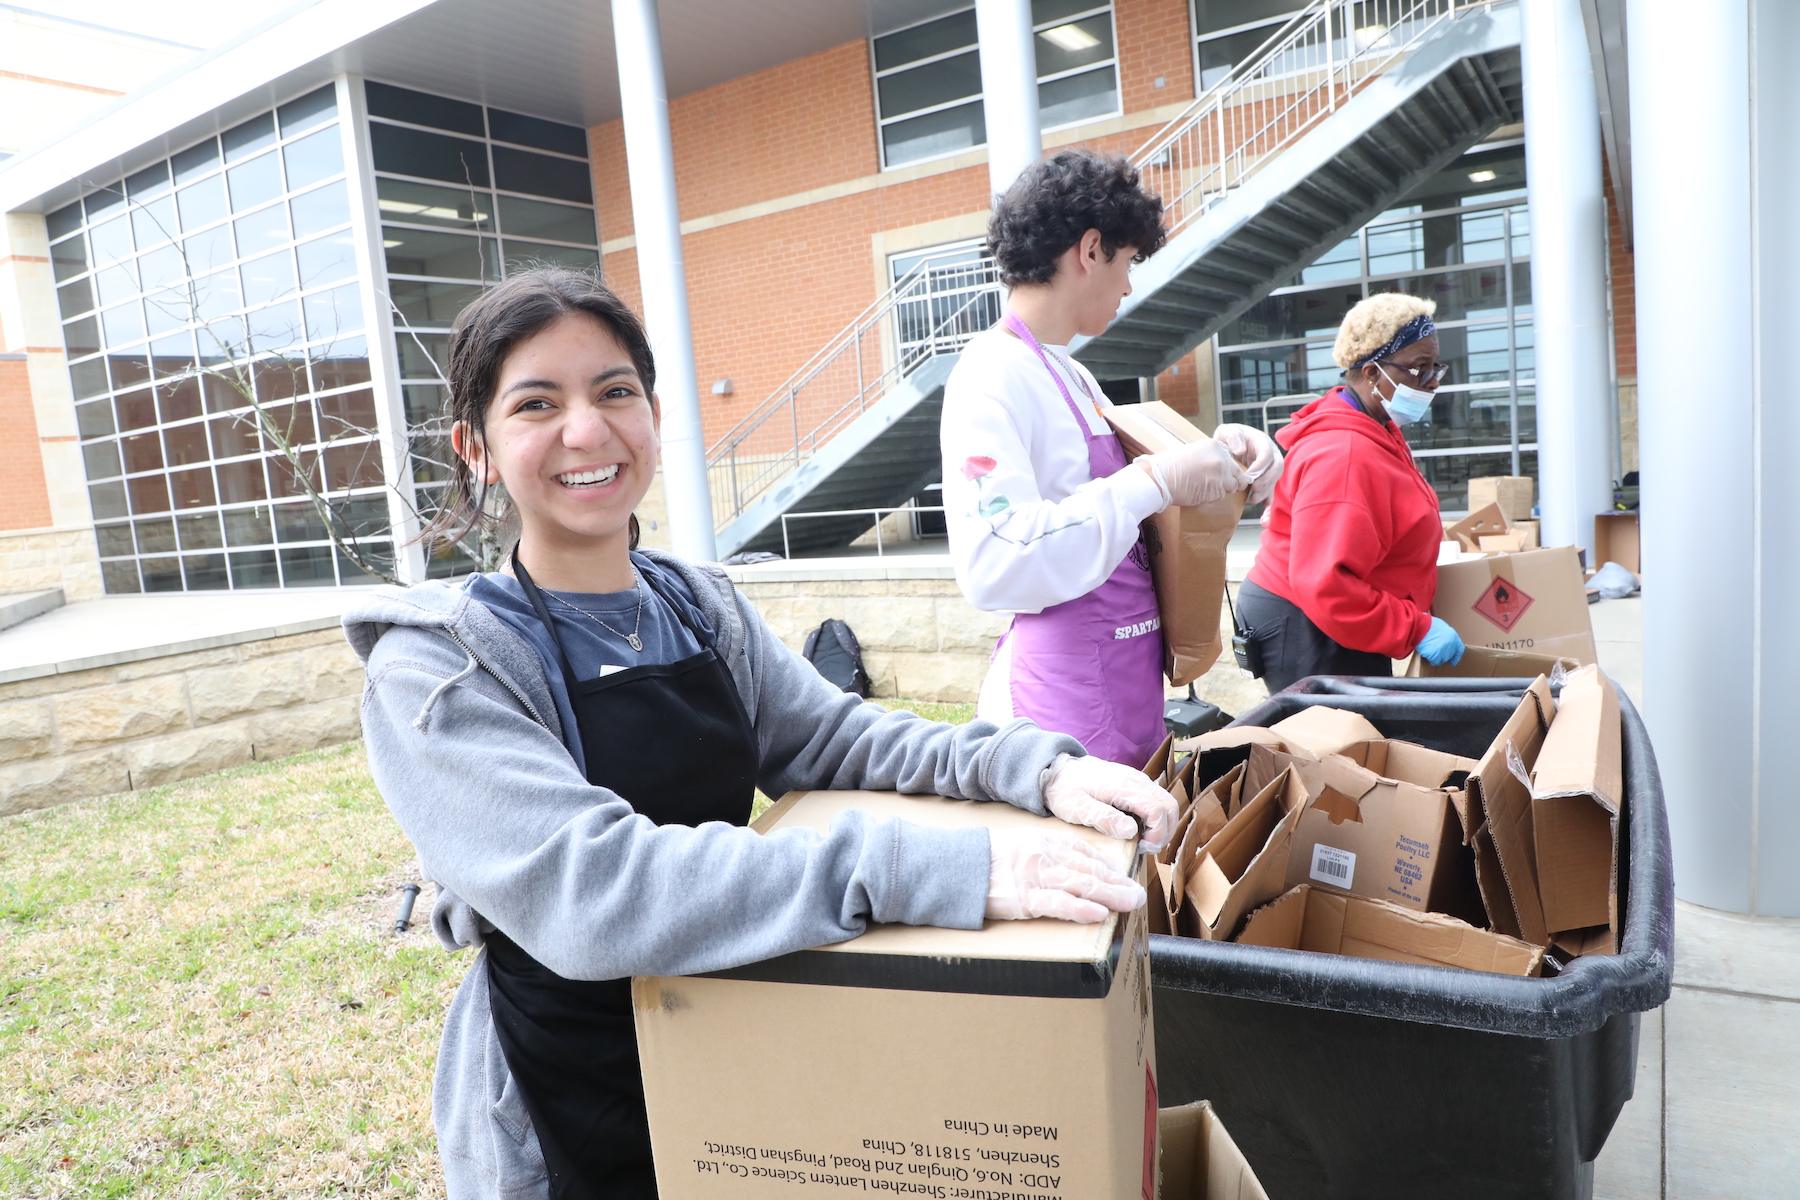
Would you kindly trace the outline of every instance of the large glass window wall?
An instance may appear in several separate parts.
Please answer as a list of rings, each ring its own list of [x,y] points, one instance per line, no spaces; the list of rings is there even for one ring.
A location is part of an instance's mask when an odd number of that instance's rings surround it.
[[[443,417],[450,325],[457,313],[486,286],[513,270],[551,264],[598,271],[599,252],[586,133],[582,128],[370,81],[365,84],[376,196],[410,449],[416,507],[427,516],[439,505],[450,455]],[[426,566],[433,578],[474,570],[474,560],[458,550],[442,550]]]
[[[327,86],[283,104],[48,214],[51,254],[105,589],[110,594],[330,585],[371,580],[335,543],[326,522],[367,562],[391,563],[393,554],[351,220],[352,181],[347,177],[334,87]]]
[[[1221,418],[1276,432],[1303,406],[1342,380],[1331,350],[1344,312],[1367,295],[1396,290],[1436,300],[1442,359],[1451,369],[1437,392],[1429,421],[1406,430],[1417,461],[1447,511],[1465,508],[1468,478],[1500,474],[1536,475],[1536,430],[1529,240],[1523,143],[1478,148],[1463,156],[1226,327],[1217,337],[1217,371]]]

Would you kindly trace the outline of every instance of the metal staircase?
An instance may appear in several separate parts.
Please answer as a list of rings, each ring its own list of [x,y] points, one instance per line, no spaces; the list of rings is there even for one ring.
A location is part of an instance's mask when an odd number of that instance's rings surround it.
[[[1162,252],[1132,272],[1133,292],[1106,333],[1076,343],[1071,350],[1102,379],[1155,376],[1500,125],[1521,120],[1518,5],[1510,0],[1317,0],[1130,157],[1167,205],[1170,237]],[[992,261],[964,253],[921,262],[707,452],[719,553],[782,549],[781,514],[900,506],[940,475],[937,432],[945,382],[964,344],[1000,316],[1002,293]],[[872,515],[798,521],[791,529],[791,549],[803,552],[843,547],[874,524]]]

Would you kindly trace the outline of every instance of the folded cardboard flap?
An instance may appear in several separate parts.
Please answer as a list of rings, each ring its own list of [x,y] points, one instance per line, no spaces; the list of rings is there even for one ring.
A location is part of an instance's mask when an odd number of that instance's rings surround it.
[[[1617,692],[1597,666],[1587,666],[1570,675],[1563,686],[1555,720],[1545,736],[1532,773],[1532,810],[1537,872],[1546,926],[1553,935],[1600,926],[1609,930],[1615,943],[1618,935],[1617,872],[1620,806],[1623,800],[1621,721]]]
[[[1480,538],[1487,536],[1495,536],[1505,534],[1508,528],[1507,516],[1497,504],[1490,504],[1480,510],[1472,511],[1469,516],[1448,528],[1446,540],[1456,541],[1465,553],[1481,553]]]
[[[1229,940],[1247,913],[1282,892],[1294,827],[1307,801],[1306,791],[1292,771],[1284,771],[1248,800],[1213,838],[1195,852],[1191,862],[1177,861],[1184,893],[1177,926],[1182,935],[1213,940]]]
[[[1481,895],[1494,930],[1540,946],[1548,945],[1550,931],[1545,920],[1538,880],[1530,776],[1557,710],[1546,679],[1540,676],[1531,684],[1481,760],[1469,782],[1474,795],[1475,828],[1472,836]]]
[[[1460,968],[1520,976],[1541,975],[1544,950],[1516,939],[1478,929],[1453,917],[1433,912],[1421,912],[1367,897],[1337,893],[1302,884],[1251,915],[1237,940],[1245,944],[1337,954],[1363,958]]]
[[[1224,648],[1219,615],[1226,589],[1226,549],[1241,517],[1248,492],[1238,492],[1204,505],[1166,508],[1143,524],[1162,627],[1165,675],[1176,687],[1197,680],[1209,670]],[[1130,459],[1209,437],[1163,402],[1153,402],[1101,408]]]
[[[1508,521],[1516,524],[1530,517],[1533,506],[1533,478],[1526,476],[1471,477],[1468,484],[1468,500],[1470,512],[1474,512],[1492,505],[1499,507]]]
[[[1160,1160],[1158,1200],[1269,1200],[1257,1178],[1208,1101],[1198,1101],[1185,1105],[1158,1111]]]
[[[1432,612],[1456,629],[1467,647],[1532,652],[1589,664],[1596,661],[1592,626],[1576,548],[1563,546],[1439,565]]]
[[[1539,675],[1554,676],[1559,670],[1566,673],[1580,665],[1575,659],[1521,651],[1504,650],[1481,646],[1466,646],[1462,659],[1454,664],[1435,665],[1426,662],[1416,654],[1409,660],[1406,676],[1416,678],[1450,677],[1455,678],[1533,678]]]
[[[1195,787],[1204,788],[1227,773],[1232,768],[1248,761],[1252,745],[1264,745],[1279,750],[1292,750],[1298,748],[1288,746],[1281,735],[1268,728],[1252,726],[1232,726],[1197,736],[1178,743],[1178,748],[1192,751],[1196,760]]]
[[[1298,750],[1315,757],[1341,752],[1344,748],[1362,742],[1382,739],[1380,731],[1362,715],[1351,711],[1320,704],[1309,706],[1270,727],[1268,731],[1284,741],[1290,750]]]

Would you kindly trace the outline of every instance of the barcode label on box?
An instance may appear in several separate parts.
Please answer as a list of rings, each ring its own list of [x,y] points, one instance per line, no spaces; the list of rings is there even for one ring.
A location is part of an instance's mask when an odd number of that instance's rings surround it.
[[[1330,885],[1348,889],[1352,884],[1356,855],[1352,852],[1316,843],[1313,849],[1310,875],[1313,880]]]

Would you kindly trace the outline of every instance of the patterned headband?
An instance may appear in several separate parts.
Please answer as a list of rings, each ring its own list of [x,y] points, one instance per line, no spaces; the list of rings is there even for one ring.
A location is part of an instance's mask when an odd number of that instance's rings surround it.
[[[1421,313],[1401,327],[1389,341],[1376,350],[1358,359],[1352,366],[1359,368],[1377,360],[1386,359],[1405,347],[1436,333],[1436,327],[1430,315]]]

